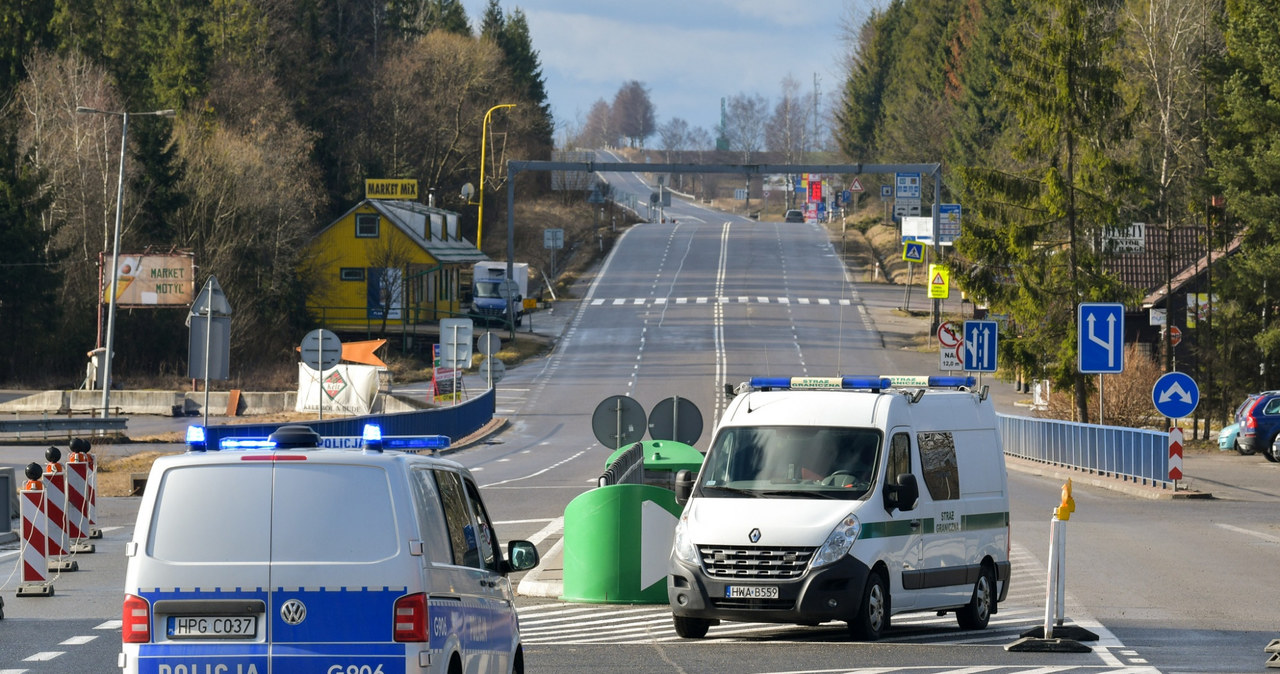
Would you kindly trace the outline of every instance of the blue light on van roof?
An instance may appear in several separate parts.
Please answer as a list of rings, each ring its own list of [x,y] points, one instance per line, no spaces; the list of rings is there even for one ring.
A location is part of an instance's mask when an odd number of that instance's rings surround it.
[[[207,445],[205,427],[197,425],[192,425],[187,428],[185,436],[185,440],[188,447],[188,451],[199,452],[206,451]]]
[[[367,424],[363,427],[362,438],[362,442],[363,448],[366,452],[381,453],[383,448],[383,440],[380,426],[376,424]]]

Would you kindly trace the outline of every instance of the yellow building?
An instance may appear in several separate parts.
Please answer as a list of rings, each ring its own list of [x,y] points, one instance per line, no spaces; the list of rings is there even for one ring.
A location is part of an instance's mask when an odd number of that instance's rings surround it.
[[[321,281],[308,300],[308,310],[322,326],[337,330],[372,331],[387,326],[414,326],[460,315],[460,273],[477,262],[489,259],[471,242],[459,237],[457,213],[410,201],[383,199],[365,199],[315,235],[308,246],[305,262]]]

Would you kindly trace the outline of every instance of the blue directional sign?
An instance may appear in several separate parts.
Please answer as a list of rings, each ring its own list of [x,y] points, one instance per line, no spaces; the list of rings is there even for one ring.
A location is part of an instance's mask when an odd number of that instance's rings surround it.
[[[964,366],[964,371],[987,372],[995,372],[997,368],[998,323],[994,321],[982,320],[970,320],[964,322],[963,336]]]
[[[1152,391],[1152,399],[1158,412],[1165,417],[1172,419],[1180,419],[1191,415],[1198,404],[1199,395],[1198,386],[1190,376],[1181,372],[1169,372],[1160,377],[1155,384]]]
[[[1078,307],[1078,372],[1088,374],[1114,374],[1123,372],[1124,366],[1123,350],[1124,344],[1124,305],[1119,303],[1080,303]]]

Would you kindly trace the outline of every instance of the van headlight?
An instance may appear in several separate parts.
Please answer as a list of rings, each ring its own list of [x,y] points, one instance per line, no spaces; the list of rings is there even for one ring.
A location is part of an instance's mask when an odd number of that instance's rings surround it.
[[[811,566],[817,568],[834,562],[845,556],[860,534],[860,523],[856,516],[851,513],[838,524],[829,535],[824,543],[814,556]]]
[[[692,566],[698,566],[699,562],[696,549],[688,532],[688,517],[687,512],[681,516],[675,529],[673,541],[673,550],[676,557],[680,560]]]

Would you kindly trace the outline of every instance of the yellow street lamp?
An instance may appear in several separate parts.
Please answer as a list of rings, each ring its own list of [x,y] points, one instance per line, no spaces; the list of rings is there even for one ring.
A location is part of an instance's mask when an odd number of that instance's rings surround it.
[[[111,269],[111,279],[108,298],[109,305],[105,352],[102,356],[103,366],[102,417],[107,418],[110,413],[109,403],[111,384],[111,371],[113,358],[114,336],[119,261],[124,179],[129,115],[146,115],[172,117],[176,112],[170,109],[145,112],[105,111],[81,106],[77,106],[76,112],[82,114],[98,114],[122,117],[122,135],[119,168],[118,188]]]
[[[483,200],[485,181],[486,143],[487,129],[489,125],[490,116],[493,111],[502,108],[511,108],[516,107],[516,104],[499,104],[490,108],[486,113],[483,120],[479,193],[479,202],[477,222],[477,249],[481,248],[482,229],[483,217]]]

